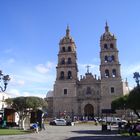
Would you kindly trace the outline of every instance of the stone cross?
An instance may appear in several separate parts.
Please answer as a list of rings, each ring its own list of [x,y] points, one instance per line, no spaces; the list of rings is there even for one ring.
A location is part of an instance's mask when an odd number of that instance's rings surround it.
[[[87,66],[87,73],[89,73],[89,67],[91,66],[87,65],[86,68]]]

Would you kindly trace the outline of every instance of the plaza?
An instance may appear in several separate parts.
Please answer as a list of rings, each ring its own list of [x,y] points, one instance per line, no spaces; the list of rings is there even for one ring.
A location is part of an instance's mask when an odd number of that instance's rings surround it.
[[[101,131],[101,126],[97,126],[89,124],[78,124],[80,125],[70,126],[52,126],[48,125],[46,126],[46,130],[43,130],[38,133],[34,133],[22,135],[16,135],[4,136],[0,136],[0,140],[12,140],[10,139],[17,140],[52,140],[138,140],[139,138],[140,137],[131,136],[133,137],[127,136],[121,136],[115,128],[111,128],[113,129],[110,131],[104,131],[106,132]]]

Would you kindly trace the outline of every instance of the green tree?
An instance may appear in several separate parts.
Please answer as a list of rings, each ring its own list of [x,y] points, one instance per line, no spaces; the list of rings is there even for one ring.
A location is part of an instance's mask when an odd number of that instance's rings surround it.
[[[123,108],[127,109],[128,107],[128,95],[124,95],[126,96],[122,96],[112,101],[111,106],[111,108],[116,110],[117,109],[125,109]]]
[[[18,113],[19,117],[19,123],[22,129],[25,129],[24,124],[25,120],[28,114],[29,116],[30,112],[30,111],[34,111],[38,109],[39,108],[45,107],[43,106],[45,105],[46,107],[46,103],[44,99],[37,97],[29,96],[31,97],[19,97],[7,99],[6,102],[9,104],[11,104],[11,107]]]
[[[140,87],[137,87],[133,89],[130,93],[128,97],[128,104],[129,108],[133,110],[134,112],[138,117],[139,118],[140,118],[140,114],[139,114],[138,110],[140,110]]]
[[[118,98],[112,101],[111,105],[112,109],[128,109],[128,108],[133,110],[134,112],[138,117],[139,118],[140,118],[140,114],[139,114],[138,110],[140,110],[140,87],[138,87],[134,88],[132,91],[131,90],[129,94]]]

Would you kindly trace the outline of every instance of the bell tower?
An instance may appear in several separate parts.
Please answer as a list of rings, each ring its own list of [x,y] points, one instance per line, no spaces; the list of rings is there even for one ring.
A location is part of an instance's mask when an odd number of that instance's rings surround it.
[[[77,90],[77,84],[76,86],[78,79],[77,74],[78,72],[77,63],[76,46],[74,41],[70,35],[70,31],[69,26],[67,26],[66,33],[66,35],[61,39],[59,43],[58,62],[56,69],[57,72],[56,79],[54,86],[53,106],[54,111],[54,116],[58,116],[61,114],[69,112],[69,114],[72,114],[73,111],[76,112],[75,102]]]
[[[109,27],[107,23],[107,21],[105,27],[105,31],[103,34],[100,39],[100,50],[101,48],[100,55],[100,68],[101,82],[101,86],[102,100],[103,100],[102,104],[103,108],[110,108],[111,102],[114,98],[119,96],[123,94],[123,85],[121,77],[120,69],[120,65],[118,53],[119,52],[117,48],[117,40],[114,34],[113,34],[109,31]]]
[[[76,48],[75,43],[70,35],[70,30],[68,26],[67,25],[66,33],[65,37],[64,37],[60,40],[59,47],[58,60],[58,64],[56,68],[57,68],[57,79],[55,80],[62,81],[66,81],[77,80],[77,74],[78,70],[77,65],[76,59],[77,60],[76,52]]]

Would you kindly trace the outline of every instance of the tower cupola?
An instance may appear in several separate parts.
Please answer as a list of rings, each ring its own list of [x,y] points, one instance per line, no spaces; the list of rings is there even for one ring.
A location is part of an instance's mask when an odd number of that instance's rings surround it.
[[[109,29],[108,23],[106,21],[105,29],[105,33],[104,31],[103,36],[102,34],[100,40],[112,40],[116,39],[115,35],[110,32]]]
[[[70,35],[70,30],[69,26],[67,26],[66,33],[66,35],[61,39],[59,44],[63,45],[62,44],[74,43],[74,41],[72,37]]]

